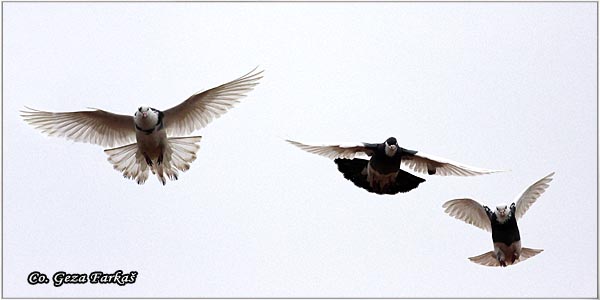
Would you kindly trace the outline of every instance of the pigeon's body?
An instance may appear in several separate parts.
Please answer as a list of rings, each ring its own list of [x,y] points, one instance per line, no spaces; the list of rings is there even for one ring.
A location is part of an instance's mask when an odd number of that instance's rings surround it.
[[[382,144],[367,144],[364,146],[372,149],[373,154],[369,161],[369,167],[375,171],[381,174],[387,174],[396,173],[400,169],[400,165],[402,156],[407,154],[402,151],[403,149],[388,150],[386,154],[385,147],[386,149],[385,143]]]
[[[188,134],[207,125],[211,121],[224,113],[242,98],[257,84],[261,73],[253,71],[233,81],[191,96],[182,103],[163,112],[147,106],[139,107],[134,116],[120,115],[101,110],[57,113],[28,109],[22,115],[27,122],[51,136],[61,136],[75,141],[92,143],[111,147],[121,143],[127,145],[104,150],[109,155],[108,160],[127,178],[136,180],[138,184],[143,184],[148,177],[149,170],[156,175],[164,186],[167,177],[172,180],[178,179],[178,171],[187,171],[190,163],[196,159],[196,153],[199,148],[200,136],[178,137],[172,136]]]
[[[488,208],[486,212],[490,220],[492,234],[492,238],[494,246],[494,254],[501,265],[509,261],[511,265],[519,258],[522,250],[521,247],[521,240],[517,223],[515,216],[515,212],[516,206],[513,204],[510,209],[510,213],[503,219],[498,216],[496,212],[491,212]]]
[[[140,152],[147,161],[149,165],[152,165],[152,161],[157,162],[163,160],[163,154],[168,145],[166,131],[164,130],[163,113],[157,110],[151,108],[147,109],[144,107],[140,107],[134,118],[136,130],[136,141]],[[143,110],[150,112],[150,110],[153,114],[146,113],[146,117],[143,117]]]
[[[173,180],[178,180],[178,171],[188,171],[190,163],[196,159],[196,151],[200,148],[197,144],[202,140],[200,136],[185,137],[168,139],[163,120],[164,113],[152,108],[141,106],[135,114],[134,119],[136,134],[136,143],[117,148],[104,150],[109,156],[108,160],[114,165],[114,168],[122,172],[124,177],[136,180],[138,184],[144,183],[148,177],[148,170],[155,174],[162,184],[166,184],[166,178]]]
[[[417,172],[441,175],[476,175],[492,173],[498,171],[469,167],[443,159],[433,159],[430,155],[417,154],[417,151],[409,150],[399,147],[395,138],[391,137],[383,143],[377,144],[365,143],[355,146],[343,146],[339,145],[327,146],[311,146],[288,140],[291,143],[306,151],[332,158],[345,178],[351,181],[357,186],[373,193],[382,194],[394,194],[408,192],[426,180],[400,169],[401,165],[405,164]],[[360,154],[371,156],[368,160],[353,157]]]
[[[491,224],[492,232],[492,239],[494,243],[503,243],[509,246],[513,243],[520,241],[520,236],[518,227],[515,216],[514,218],[516,206],[511,205],[511,211],[507,218],[502,222],[494,212],[488,212],[488,216],[490,220]]]
[[[158,162],[161,158],[161,154],[165,153],[165,148],[168,145],[166,131],[162,130],[149,134],[137,132],[136,134],[136,139],[140,152],[151,161],[155,161]]]
[[[407,192],[417,187],[421,183],[425,181],[425,179],[418,177],[400,169],[402,158],[413,155],[417,152],[394,146],[386,146],[386,143],[378,144],[369,144],[365,143],[364,147],[372,154],[369,160],[357,158],[351,159],[337,158],[333,161],[338,165],[338,170],[343,174],[345,178],[351,181],[357,186],[365,189],[370,192],[380,194],[396,194],[400,192]]]
[[[523,248],[521,245],[521,237],[517,223],[517,219],[521,218],[529,208],[545,190],[548,187],[554,173],[552,173],[538,181],[525,190],[517,200],[511,204],[510,209],[505,205],[500,205],[496,207],[496,211],[492,212],[487,206],[482,205],[471,199],[456,199],[448,201],[443,205],[449,215],[485,230],[491,231],[494,250],[481,255],[468,258],[472,261],[479,264],[489,266],[505,266],[514,264],[536,255],[544,250],[538,249]]]

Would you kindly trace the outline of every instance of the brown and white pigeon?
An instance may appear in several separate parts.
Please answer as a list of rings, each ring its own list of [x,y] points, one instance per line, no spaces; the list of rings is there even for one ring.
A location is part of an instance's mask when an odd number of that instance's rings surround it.
[[[179,137],[204,127],[214,119],[222,115],[257,85],[263,71],[257,73],[255,69],[240,78],[205,91],[193,95],[178,105],[164,111],[145,106],[139,107],[133,116],[116,114],[98,109],[88,111],[66,112],[49,112],[28,108],[20,115],[31,125],[50,136],[64,137],[70,140],[95,144],[111,147],[118,145],[124,146],[104,150],[115,169],[123,173],[123,177],[135,180],[138,184],[142,184],[147,180],[149,171],[156,175],[162,184],[166,184],[166,177],[172,180],[178,180],[178,171],[185,171],[191,168],[189,164],[195,160],[201,136]]]
[[[486,266],[500,266],[504,267],[518,263],[536,255],[543,251],[542,249],[534,249],[526,248],[521,246],[521,240],[517,222],[548,187],[553,178],[554,172],[536,182],[526,189],[509,207],[505,204],[496,206],[496,210],[493,212],[486,206],[482,205],[471,199],[456,199],[448,201],[442,205],[446,212],[451,216],[485,230],[492,232],[492,237],[494,250],[480,255],[468,258],[474,262]]]

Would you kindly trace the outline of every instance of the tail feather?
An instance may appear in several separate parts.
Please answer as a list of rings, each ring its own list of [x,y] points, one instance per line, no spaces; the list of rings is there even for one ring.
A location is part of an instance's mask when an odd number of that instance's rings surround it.
[[[177,180],[179,175],[177,171],[187,171],[190,167],[190,163],[196,159],[196,153],[200,147],[198,144],[201,140],[201,136],[193,136],[191,137],[183,137],[169,138],[165,147],[163,155],[163,160],[160,164],[156,161],[150,167],[135,143],[120,147],[104,150],[108,156],[108,161],[112,163],[115,169],[123,173],[124,178],[136,180],[137,184],[144,184],[149,175],[149,170],[156,175],[159,181],[165,186],[167,177],[171,180]]]
[[[500,264],[496,258],[494,252],[490,251],[483,254],[477,256],[471,257],[469,257],[469,260],[478,264],[486,266],[491,266],[496,267],[500,266]]]
[[[113,164],[114,169],[122,172],[124,177],[129,179],[136,180],[137,184],[142,184],[148,179],[148,166],[143,157],[139,151],[136,143],[120,147],[104,150],[109,156],[108,161]]]
[[[542,252],[544,250],[542,249],[536,249],[526,248],[522,248],[521,257],[520,255],[519,261],[523,261],[536,255]]]
[[[187,171],[190,167],[190,163],[196,159],[196,153],[200,147],[197,143],[199,143],[201,139],[201,136],[193,136],[195,137],[177,138],[169,138],[169,146],[167,152],[171,158],[170,163],[177,169],[183,171]],[[176,177],[177,173],[174,174]]]
[[[470,260],[478,264],[486,266],[499,267],[500,265],[493,251],[490,251],[483,254],[477,256],[469,257],[469,261]],[[526,260],[542,252],[543,249],[522,248],[520,258],[514,261],[513,265]],[[509,261],[505,262],[510,265]]]
[[[155,170],[155,173],[159,181],[164,185],[166,184],[166,179],[164,176],[164,163],[161,164],[153,165],[153,169]]]

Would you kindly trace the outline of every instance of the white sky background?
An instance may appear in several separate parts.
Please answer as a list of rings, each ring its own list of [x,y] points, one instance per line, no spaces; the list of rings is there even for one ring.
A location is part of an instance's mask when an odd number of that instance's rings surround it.
[[[3,252],[4,297],[150,297],[597,297],[597,68],[596,3],[40,3],[3,3]],[[143,103],[164,110],[201,91],[237,78],[258,65],[266,72],[260,84],[237,107],[196,133],[203,136],[197,160],[179,180],[163,186],[153,176],[141,187],[113,170],[100,146],[49,138],[25,123],[17,112],[25,106],[52,111],[74,111],[94,107],[130,115]],[[427,181],[407,194],[383,196],[367,193],[342,177],[331,160],[301,151],[283,141],[285,137],[308,143],[381,142],[394,135],[402,146],[479,167],[512,170],[506,173],[470,178],[423,176]],[[447,216],[440,205],[452,198],[471,197],[490,206],[510,202],[529,185],[555,170],[555,180],[519,223],[523,246],[546,249],[542,254],[506,269],[482,267],[466,258],[492,250],[491,234]],[[25,279],[30,272],[111,273],[119,269],[139,272],[137,283],[123,287],[108,285],[30,286]]]

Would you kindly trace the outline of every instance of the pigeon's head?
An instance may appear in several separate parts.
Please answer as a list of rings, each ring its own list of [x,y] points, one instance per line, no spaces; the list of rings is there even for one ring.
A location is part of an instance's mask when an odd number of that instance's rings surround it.
[[[140,127],[143,128],[151,128],[157,124],[159,115],[157,110],[147,106],[140,106],[135,113],[134,116],[135,123]]]
[[[507,205],[503,204],[501,205],[496,206],[496,212],[495,212],[499,222],[503,223],[505,221],[509,218],[510,210],[509,210]]]
[[[385,146],[385,152],[387,156],[391,157],[395,155],[397,150],[398,150],[398,146],[396,138],[392,137],[391,137],[387,139],[384,144]]]

